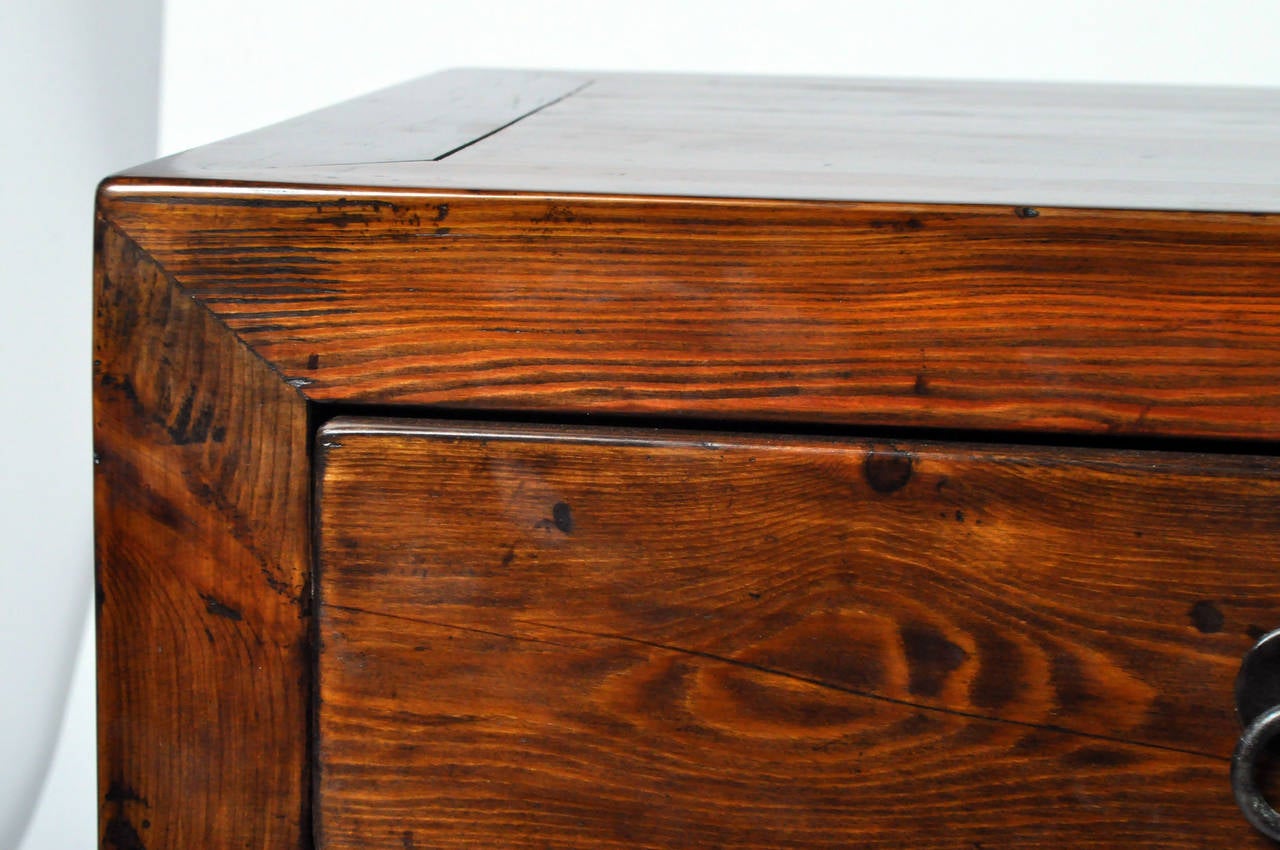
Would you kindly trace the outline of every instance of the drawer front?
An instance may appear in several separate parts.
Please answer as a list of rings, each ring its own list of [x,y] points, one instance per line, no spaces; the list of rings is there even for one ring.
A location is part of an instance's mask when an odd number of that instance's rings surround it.
[[[338,419],[320,432],[318,486],[319,679],[316,817],[320,848],[603,847],[1262,847],[1231,800],[1227,763],[1239,733],[1231,691],[1239,661],[1257,635],[1280,624],[1280,462],[1261,457],[903,443]]]

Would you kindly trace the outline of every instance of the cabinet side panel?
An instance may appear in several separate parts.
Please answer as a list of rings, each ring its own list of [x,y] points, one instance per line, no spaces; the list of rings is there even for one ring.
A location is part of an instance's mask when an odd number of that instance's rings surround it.
[[[115,850],[150,848],[244,848],[288,850],[307,846],[306,739],[310,683],[305,595],[308,558],[308,470],[305,404],[261,360],[242,346],[212,315],[180,290],[144,252],[109,224],[99,221],[96,270],[94,398],[100,805],[101,846]]]

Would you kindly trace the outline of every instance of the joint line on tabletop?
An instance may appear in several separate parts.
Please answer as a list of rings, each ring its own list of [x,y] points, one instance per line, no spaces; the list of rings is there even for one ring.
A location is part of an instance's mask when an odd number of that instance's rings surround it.
[[[521,121],[526,119],[579,93],[594,83],[594,80],[588,80],[575,88],[515,118],[484,134],[433,157],[431,161],[441,161],[506,129]]]
[[[590,80],[573,89],[528,111],[477,137],[467,141],[435,156],[385,160],[366,160],[339,162],[312,162],[287,166],[291,168],[338,168],[358,166],[405,164],[409,163],[438,162],[488,138],[535,114],[576,94],[593,84],[596,80]]]

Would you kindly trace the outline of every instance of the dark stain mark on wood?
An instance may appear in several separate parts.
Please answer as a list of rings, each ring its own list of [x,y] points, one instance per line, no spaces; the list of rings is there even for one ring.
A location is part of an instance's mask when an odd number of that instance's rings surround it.
[[[914,696],[935,697],[941,693],[948,676],[962,665],[970,657],[964,649],[948,639],[938,628],[927,623],[916,622],[904,624],[899,630],[909,667],[909,690]]]
[[[135,406],[141,407],[141,403],[131,379],[129,376],[118,377],[108,374],[103,374],[100,379],[99,384],[103,389],[118,389],[125,399]]]
[[[912,391],[917,395],[927,395],[930,390],[929,383],[926,377],[922,374],[917,374]]]
[[[879,230],[888,230],[897,233],[915,232],[924,229],[925,226],[922,220],[916,216],[909,216],[904,219],[880,220],[875,220],[870,223],[873,228]]]
[[[139,795],[137,791],[127,782],[117,779],[112,779],[104,796],[104,801],[113,803],[138,802],[145,806],[149,805],[146,799]]]
[[[1035,218],[1041,214],[1038,209],[1031,207],[1017,207],[1014,212],[1017,217],[1022,219]]]
[[[501,566],[504,568],[509,567],[511,563],[515,560],[515,545],[510,543],[507,547],[501,560]]]
[[[446,227],[437,227],[433,232],[433,236],[440,237],[446,236],[450,234],[451,229]]]
[[[309,355],[306,368],[309,370],[314,370],[318,368],[320,364],[320,355],[317,353],[313,353]]]
[[[210,595],[204,594],[200,594],[201,598],[206,602],[206,609],[209,613],[235,621],[242,621],[242,614],[237,610]]]
[[[436,214],[432,222],[438,224],[445,220],[449,213],[449,206],[447,203],[443,203],[436,206]]]
[[[574,523],[570,506],[568,503],[562,501],[554,504],[552,513],[554,525],[557,529],[565,534],[569,534],[573,531]]]
[[[115,817],[108,820],[104,831],[103,842],[103,850],[146,850],[140,836],[137,831],[127,819],[120,817]]]
[[[327,216],[318,216],[310,220],[314,223],[321,224],[328,224],[340,228],[344,228],[350,224],[368,224],[368,217],[365,215],[345,212]]]
[[[965,520],[965,513],[961,510],[957,509],[954,513],[954,517],[957,522],[963,523]]]
[[[401,833],[401,843],[404,850],[415,850],[415,845],[413,832],[409,830],[406,830]]]
[[[551,205],[543,215],[532,220],[536,224],[561,223],[567,223],[577,221],[577,216],[570,207],[562,205]]]
[[[913,458],[910,453],[894,449],[876,449],[868,453],[864,462],[864,477],[871,488],[877,493],[890,494],[904,487],[911,478],[913,469]]]
[[[1190,613],[1191,619],[1196,629],[1205,634],[1216,633],[1222,631],[1225,619],[1221,611],[1213,602],[1206,600],[1197,601],[1191,608]]]
[[[186,445],[205,442],[208,438],[214,410],[208,406],[201,406],[193,422],[192,417],[195,402],[193,390],[185,396],[173,422],[166,430],[175,445]]]

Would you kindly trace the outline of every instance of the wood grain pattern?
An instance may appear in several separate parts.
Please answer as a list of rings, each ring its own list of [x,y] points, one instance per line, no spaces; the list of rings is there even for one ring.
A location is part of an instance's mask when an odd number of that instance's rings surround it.
[[[594,415],[863,428],[1254,440],[1262,450],[1280,438],[1280,238],[1273,93],[462,72],[433,78],[127,173],[104,183],[98,197],[95,405],[102,846],[116,850],[192,847],[298,850],[309,846],[309,424],[341,409],[587,418]],[[470,735],[517,786],[529,776],[516,739],[590,732],[600,746],[564,761],[554,799],[581,804],[600,792],[636,804],[596,820],[603,846],[674,846],[689,830],[710,845],[817,845],[853,831],[877,845],[920,844],[922,825],[904,804],[922,783],[970,788],[973,800],[938,796],[958,847],[1167,841],[1172,846],[1249,846],[1225,802],[1221,760],[1234,733],[1219,689],[1254,630],[1274,626],[1272,460],[1163,456],[1153,475],[1139,455],[1094,455],[1082,465],[1047,450],[1020,454],[917,447],[908,483],[897,454],[812,443],[766,451],[781,501],[739,479],[745,494],[717,491],[712,470],[675,483],[646,511],[675,519],[646,539],[615,527],[635,553],[715,570],[709,544],[730,532],[755,543],[731,554],[762,585],[674,583],[662,611],[645,608],[653,578],[623,559],[593,587],[634,605],[593,610],[552,574],[535,594],[510,583],[484,616],[526,605],[562,620],[492,623],[495,634],[461,633],[450,622],[370,625],[356,596],[331,608],[330,657],[385,653],[406,630],[461,649],[430,657],[440,675],[471,681],[499,721],[430,720]],[[489,538],[449,544],[491,566],[597,530],[577,498],[544,504],[511,552]],[[854,505],[893,506],[895,526],[817,511],[820,529],[777,509],[855,492]],[[477,674],[498,652],[549,682],[548,705],[519,708],[521,682]],[[810,531],[868,536],[856,583]],[[749,438],[729,449],[662,448],[722,472],[769,441]],[[389,730],[409,718],[355,665],[343,668]],[[568,836],[577,813],[553,821],[531,796],[525,808],[486,808],[494,826],[518,817]],[[900,774],[904,754],[857,731],[881,724],[915,734],[915,773]],[[675,743],[727,754],[717,778],[667,756]],[[487,791],[476,773],[434,812],[470,812]],[[813,760],[786,802],[781,765],[807,746]],[[365,775],[351,767],[345,817],[383,817],[360,803]],[[597,701],[590,713],[564,717],[549,698],[582,693]],[[876,665],[863,667],[821,650],[832,632]],[[406,848],[417,834],[383,820],[370,840]],[[703,802],[662,812],[664,793],[689,801],[698,782],[711,789]],[[356,729],[337,701],[326,715],[334,736]],[[852,457],[884,466],[871,496]],[[1091,828],[1045,818],[1046,804],[1082,814]],[[732,500],[744,497],[766,527],[745,529]],[[420,540],[388,548],[379,583]],[[865,749],[864,778],[834,777],[853,762],[851,747]],[[1067,534],[1070,516],[1094,517],[1097,535]],[[919,598],[885,589],[911,568]],[[1017,542],[1030,534],[1047,561],[1028,564]],[[963,491],[940,485],[965,479],[977,464],[993,471]],[[993,772],[963,766],[955,752],[992,759]],[[488,827],[456,820],[460,845]],[[626,626],[629,637],[568,627]],[[698,620],[722,609],[739,620]]]
[[[95,459],[98,662],[100,837],[104,850],[187,847],[287,850],[309,846],[307,713],[311,694],[308,636],[308,473],[306,404],[262,361],[238,343],[219,321],[185,293],[135,244],[106,222],[99,222],[96,277],[95,364]]]
[[[838,847],[1170,847],[1257,846],[1231,802],[1225,766],[1238,733],[1230,695],[1238,659],[1278,610],[1280,461],[1262,457],[905,444],[338,419],[321,431],[318,805],[320,850],[362,847]]]
[[[434,406],[457,409],[786,420],[880,426],[1270,439],[1280,434],[1280,217],[1048,210],[1030,219],[1007,207],[922,207],[618,198],[492,196],[222,187],[148,186],[125,182],[107,188],[108,214],[251,348],[316,402]]]
[[[221,179],[314,185],[788,199],[904,203],[983,204],[1132,209],[1280,212],[1280,167],[1273,152],[1280,147],[1280,92],[1266,89],[624,74],[460,70],[428,77],[241,137],[158,161],[129,173],[154,180]],[[446,157],[437,141],[466,131],[472,143]]]

